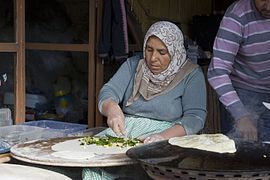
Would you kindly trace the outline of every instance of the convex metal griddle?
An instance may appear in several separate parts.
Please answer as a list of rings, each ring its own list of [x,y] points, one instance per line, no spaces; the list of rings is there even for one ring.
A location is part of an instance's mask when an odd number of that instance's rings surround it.
[[[183,148],[176,146],[170,145],[167,140],[133,148],[127,151],[127,156],[138,161],[146,171],[152,178],[177,179],[196,179],[201,180],[208,179],[206,180],[225,179],[252,179],[256,180],[265,179],[270,179],[270,145],[261,143],[247,142],[240,141],[236,143],[237,152],[233,153],[217,153],[195,149],[189,148]]]

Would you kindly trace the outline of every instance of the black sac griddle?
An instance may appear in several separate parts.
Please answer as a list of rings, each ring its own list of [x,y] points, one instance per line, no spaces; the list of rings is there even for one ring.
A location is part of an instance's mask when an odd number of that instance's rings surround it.
[[[167,140],[136,147],[127,151],[127,156],[138,161],[150,176],[155,179],[184,179],[201,180],[208,179],[206,180],[225,179],[246,179],[263,180],[265,179],[270,180],[270,145],[266,144],[250,142],[236,142],[237,151],[234,153],[217,153],[195,149],[189,148],[183,148],[176,146],[170,145]]]

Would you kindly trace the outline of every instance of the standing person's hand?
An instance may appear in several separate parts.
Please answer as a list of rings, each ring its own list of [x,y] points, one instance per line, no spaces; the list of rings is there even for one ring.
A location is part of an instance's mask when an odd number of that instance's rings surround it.
[[[246,140],[257,141],[258,137],[257,133],[257,129],[254,123],[250,117],[248,116],[244,116],[246,117],[241,118],[236,121],[236,131],[238,131],[240,133],[241,137],[245,139]]]
[[[102,113],[106,116],[107,116],[107,123],[110,128],[115,132],[117,136],[121,136],[125,135],[126,131],[125,130],[125,117],[120,107],[117,103],[112,100],[106,100],[103,105]]]

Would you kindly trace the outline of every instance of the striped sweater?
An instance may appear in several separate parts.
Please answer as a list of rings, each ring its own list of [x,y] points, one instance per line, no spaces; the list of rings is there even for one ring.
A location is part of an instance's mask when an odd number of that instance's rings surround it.
[[[255,6],[254,0],[238,0],[228,8],[222,20],[216,37],[214,42],[213,51],[213,57],[208,69],[208,81],[218,94],[220,100],[235,119],[238,119],[249,114],[242,103],[234,89],[234,87],[241,88],[256,92],[269,93],[270,96],[270,19],[266,19],[260,15]]]

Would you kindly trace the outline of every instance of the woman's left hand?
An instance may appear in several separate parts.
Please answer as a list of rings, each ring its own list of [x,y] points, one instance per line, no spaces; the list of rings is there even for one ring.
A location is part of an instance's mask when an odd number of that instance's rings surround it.
[[[165,140],[165,139],[162,135],[158,134],[155,134],[151,135],[145,138],[143,141],[145,144],[159,141]]]

